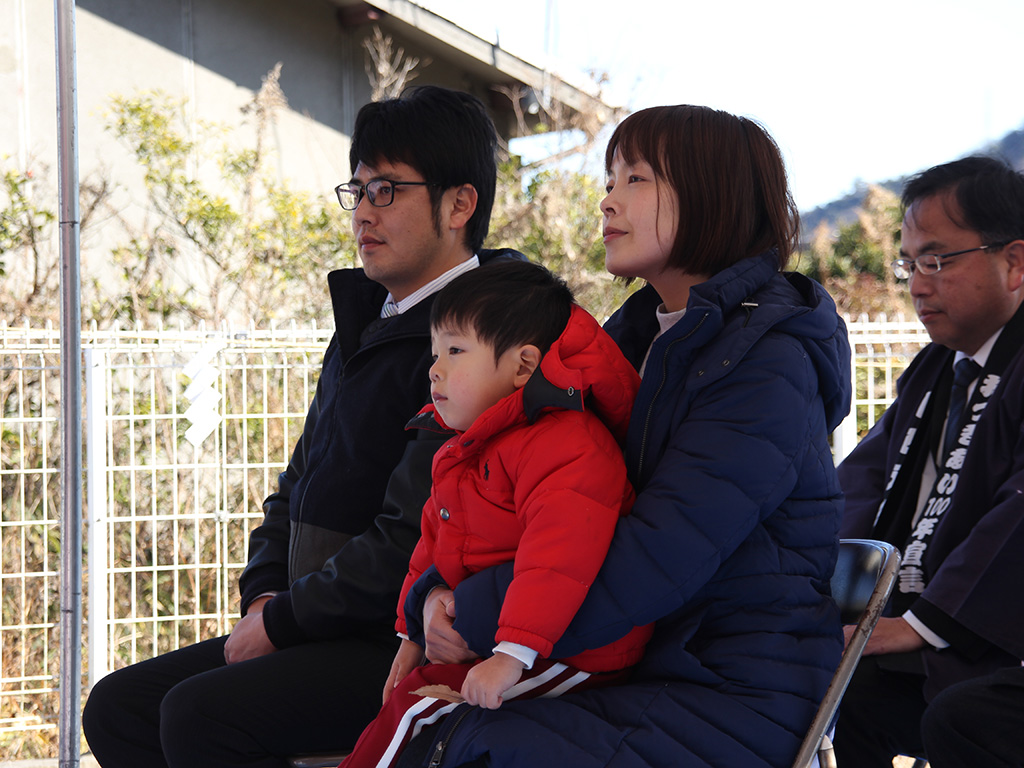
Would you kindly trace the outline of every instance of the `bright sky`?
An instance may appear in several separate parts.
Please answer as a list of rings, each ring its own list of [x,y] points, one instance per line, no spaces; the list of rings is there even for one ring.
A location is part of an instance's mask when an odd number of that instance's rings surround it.
[[[880,181],[916,171],[966,154],[1024,125],[1024,0],[775,0],[648,0],[634,4],[620,0],[519,0],[510,5],[471,0],[415,0],[466,29],[541,67],[548,60],[552,69],[574,84],[586,81],[580,73],[592,68],[611,75],[604,100],[634,110],[653,105],[680,103],[703,104],[757,119],[768,128],[785,154],[796,201],[803,211],[852,191],[857,181]]]

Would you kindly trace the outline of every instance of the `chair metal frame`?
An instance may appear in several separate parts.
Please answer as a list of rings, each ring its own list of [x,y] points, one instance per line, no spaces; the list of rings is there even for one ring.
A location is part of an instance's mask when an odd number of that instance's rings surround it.
[[[840,543],[839,555],[831,584],[832,594],[839,607],[843,624],[857,624],[793,764],[793,768],[810,768],[816,755],[820,768],[837,768],[828,732],[868,640],[893,590],[901,558],[900,552],[891,545],[880,541],[864,539],[842,539]]]
[[[288,759],[290,768],[336,768],[342,760],[349,754],[345,753],[296,756]]]

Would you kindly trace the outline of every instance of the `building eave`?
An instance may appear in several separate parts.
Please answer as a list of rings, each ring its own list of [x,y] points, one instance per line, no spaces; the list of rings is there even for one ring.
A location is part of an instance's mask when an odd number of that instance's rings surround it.
[[[614,120],[618,110],[604,103],[600,98],[505,50],[497,43],[488,41],[425,8],[407,0],[332,0],[343,15],[354,23],[379,23],[435,55],[458,65],[474,76],[500,86],[525,86],[547,99],[558,102],[576,113],[594,115],[602,124]]]

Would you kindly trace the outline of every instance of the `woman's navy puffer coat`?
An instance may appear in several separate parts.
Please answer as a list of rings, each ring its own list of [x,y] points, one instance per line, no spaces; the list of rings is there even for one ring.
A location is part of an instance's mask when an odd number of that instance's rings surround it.
[[[441,766],[458,766],[487,754],[491,768],[694,766],[741,768],[790,765],[839,659],[843,643],[837,609],[828,592],[836,555],[841,496],[827,437],[849,410],[851,357],[845,328],[825,290],[802,275],[778,273],[774,252],[744,260],[692,289],[685,316],[653,344],[630,425],[625,459],[639,494],[631,515],[620,520],[605,565],[573,623],[552,654],[559,658],[609,642],[634,626],[657,621],[654,637],[629,684],[550,700],[510,701],[497,710],[470,709],[451,717]],[[472,577],[457,589],[457,628],[479,653],[492,647],[498,591],[508,575],[498,567]],[[637,367],[657,330],[657,294],[648,286],[629,299],[605,327]]]

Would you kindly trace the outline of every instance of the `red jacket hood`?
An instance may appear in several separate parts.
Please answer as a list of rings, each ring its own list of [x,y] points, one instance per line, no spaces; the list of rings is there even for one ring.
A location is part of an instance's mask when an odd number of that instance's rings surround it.
[[[611,338],[588,312],[574,304],[566,328],[544,356],[538,369],[523,387],[485,411],[470,427],[466,434],[474,438],[485,438],[520,420],[535,421],[541,413],[549,409],[591,410],[602,420],[620,444],[624,444],[633,402],[641,379]],[[450,431],[432,405],[428,404],[408,426],[430,428],[432,422]]]

